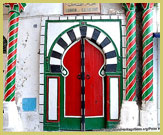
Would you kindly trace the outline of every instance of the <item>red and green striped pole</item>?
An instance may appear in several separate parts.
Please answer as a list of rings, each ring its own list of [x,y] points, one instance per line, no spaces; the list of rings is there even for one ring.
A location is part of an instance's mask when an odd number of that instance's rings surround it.
[[[5,74],[6,72],[5,81],[5,86],[4,97],[4,101],[15,101],[15,85],[16,69],[16,65],[17,49],[18,31],[19,18],[20,12],[21,12],[25,9],[23,8],[27,5],[24,3],[5,3],[5,6],[9,8],[9,24],[8,37],[7,54],[7,64]]]
[[[129,101],[135,101],[136,99],[136,11],[136,7],[135,3],[123,3],[123,5],[126,11],[126,48],[127,46],[126,51],[126,100]]]
[[[152,101],[153,99],[153,14],[152,9],[154,5],[153,3],[143,3],[142,6],[144,10],[143,11],[143,17],[142,15],[143,22],[142,20],[143,28],[143,72],[142,81],[143,79],[142,86],[142,100],[147,101]]]

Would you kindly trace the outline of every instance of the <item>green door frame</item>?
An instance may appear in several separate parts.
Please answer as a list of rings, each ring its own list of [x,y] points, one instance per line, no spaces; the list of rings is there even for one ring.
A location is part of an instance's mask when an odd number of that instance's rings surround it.
[[[91,27],[93,27],[99,30],[104,33],[110,39],[114,46],[117,54],[117,68],[116,72],[106,72],[106,76],[117,76],[117,74],[120,78],[120,100],[119,104],[120,103],[119,107],[121,106],[123,94],[123,79],[122,74],[123,76],[122,63],[122,37],[121,20],[119,19],[106,19],[102,20],[60,20],[46,20],[45,27],[45,35],[44,58],[44,94],[44,121],[43,123],[45,132],[46,131],[65,130],[67,130],[68,127],[65,126],[68,125],[72,122],[68,121],[70,120],[64,121],[65,123],[63,127],[64,111],[64,103],[61,102],[64,101],[64,78],[61,73],[54,73],[50,72],[50,58],[52,51],[53,48],[58,39],[65,33],[71,29],[83,25],[82,22],[119,22],[120,28],[120,53],[119,55],[115,44],[111,38],[106,32],[99,28],[95,26],[85,23],[84,25]],[[50,77],[59,77],[60,79],[60,95],[58,95],[60,98],[61,103],[60,104],[60,121],[56,121],[50,122],[47,121],[47,84],[47,77]],[[79,22],[79,24],[77,25],[75,25],[64,31],[55,39],[49,51],[49,53],[47,56],[47,37],[48,23],[52,23],[59,22],[61,23],[66,22]],[[116,126],[118,124],[119,120],[115,121],[113,120],[107,121],[105,118],[104,127],[107,128],[112,128]],[[75,123],[80,121],[80,118],[75,118],[74,123],[71,123],[74,125],[73,128],[69,129],[70,130],[80,130],[81,128],[81,127],[76,125]],[[95,124],[98,118],[94,118],[94,122],[93,120],[90,124]],[[104,91],[105,91],[104,95],[106,95],[106,86]],[[98,123],[100,128],[100,126],[103,126]],[[106,97],[103,98],[106,99]],[[106,83],[106,78],[105,81]],[[106,103],[105,106],[106,108]],[[106,118],[106,113],[105,116]]]

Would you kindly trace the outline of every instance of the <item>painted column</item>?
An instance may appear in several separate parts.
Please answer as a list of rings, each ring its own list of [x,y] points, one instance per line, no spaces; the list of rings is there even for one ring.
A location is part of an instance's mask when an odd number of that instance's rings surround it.
[[[22,127],[16,106],[15,101],[15,86],[16,68],[16,63],[17,49],[18,31],[19,17],[20,13],[25,9],[23,8],[27,5],[24,3],[5,3],[5,6],[9,8],[9,25],[8,36],[7,55],[7,64],[5,74],[5,83],[4,100],[3,104],[4,108],[4,124],[3,129],[7,131],[21,131],[22,129]]]
[[[142,15],[143,22],[142,20],[143,28],[143,66],[142,87],[142,100],[147,101],[152,101],[153,99],[153,14],[152,9],[154,5],[153,3],[143,3],[142,6],[144,10],[143,11],[143,17]]]
[[[4,100],[7,101],[15,101],[15,86],[16,68],[16,62],[17,50],[18,30],[19,16],[21,11],[23,11],[26,4],[22,3],[6,3],[5,6],[9,7],[9,27],[8,34],[7,57],[7,68],[5,72],[6,72],[5,81],[5,87]]]
[[[126,11],[126,48],[127,46],[126,51],[126,100],[129,101],[135,101],[136,99],[136,19],[135,4],[133,3],[126,3],[124,4],[123,4]]]
[[[154,5],[153,3],[142,3],[143,11],[142,19],[142,23],[143,27],[142,30],[143,42],[142,40],[143,46],[143,57],[142,55],[143,61],[143,66],[142,85],[142,101],[141,120],[141,126],[147,128],[152,127],[157,127],[157,105],[156,98],[154,101],[153,97],[153,93],[154,89],[153,84],[153,76],[154,78],[153,71],[153,13],[152,9]]]
[[[126,99],[124,100],[123,101],[121,110],[120,125],[121,128],[133,128],[137,127],[138,123],[138,107],[136,103],[136,10],[136,4],[134,3],[123,3],[123,6],[126,11]]]

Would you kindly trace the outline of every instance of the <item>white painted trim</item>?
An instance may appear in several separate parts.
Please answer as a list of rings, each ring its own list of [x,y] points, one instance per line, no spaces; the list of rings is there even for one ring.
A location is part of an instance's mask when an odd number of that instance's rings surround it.
[[[50,65],[60,65],[61,64],[61,60],[56,58],[51,57],[50,60]]]
[[[76,38],[76,39],[80,39],[81,37],[81,35],[79,27],[75,27],[73,30],[75,34]]]
[[[96,42],[100,45],[102,41],[106,38],[106,35],[102,32],[100,32],[100,34]]]
[[[117,64],[117,57],[112,58],[106,59],[106,64]]]
[[[119,115],[119,79],[114,77],[111,77],[110,80],[110,119],[118,119]]]
[[[94,28],[90,27],[87,27],[87,31],[86,36],[87,38],[91,39],[94,31]]]
[[[49,85],[49,89],[48,92],[49,90],[48,97],[49,97],[48,100],[48,120],[57,120],[57,114],[58,114],[57,110],[58,96],[58,79],[56,78],[49,78],[49,82],[48,87]]]
[[[71,43],[71,41],[68,35],[67,36],[67,32],[65,33],[60,37],[68,44],[66,45],[70,45]]]
[[[103,48],[104,52],[106,53],[112,51],[116,50],[115,49],[112,43],[111,41],[111,43]]]
[[[53,51],[56,51],[62,54],[63,54],[64,50],[64,48],[63,48],[57,43],[56,43],[53,48]]]

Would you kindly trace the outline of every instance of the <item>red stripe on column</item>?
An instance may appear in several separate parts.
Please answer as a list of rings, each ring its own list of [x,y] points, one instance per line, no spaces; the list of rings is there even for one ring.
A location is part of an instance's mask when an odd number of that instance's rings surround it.
[[[133,101],[133,100],[136,95],[136,91],[134,91],[134,92],[130,98],[129,97],[129,101]]]
[[[15,85],[12,86],[14,87],[12,87],[5,93],[4,100],[6,100],[9,95],[15,90]]]
[[[13,67],[14,69],[14,67],[16,64],[16,60],[8,66],[6,71],[9,72]]]
[[[151,82],[149,82],[143,87],[142,92],[144,93],[151,85],[152,87],[153,79],[150,80],[150,81]]]
[[[133,80],[131,82],[126,89],[126,95],[132,87],[136,81],[136,75]]]
[[[127,54],[128,52],[135,43],[136,39],[136,36],[129,44],[127,47],[126,52]]]
[[[18,27],[14,29],[9,33],[9,37],[13,35],[18,32]]]
[[[148,69],[148,71],[146,71],[142,78],[144,82],[144,80],[153,72],[153,67],[149,68],[151,69]]]
[[[146,16],[146,15],[150,13],[151,11],[152,10],[147,10],[143,15],[143,20]]]
[[[14,24],[14,23],[18,23],[19,19],[20,18],[13,18],[15,19],[11,20],[9,24],[10,26]]]
[[[143,27],[143,34],[144,32],[153,22],[153,18],[150,18],[152,19],[148,20],[147,24],[146,22],[145,25]]]
[[[13,46],[13,45],[17,43],[17,38],[15,39],[9,43],[9,48]]]
[[[129,20],[127,25],[126,28],[127,30],[128,28],[129,27],[132,22],[133,24],[134,19],[135,21],[136,14],[135,14],[131,17],[133,18],[129,18],[131,19]]]
[[[128,40],[129,37],[132,36],[133,33],[136,32],[136,24],[132,29],[127,35],[126,41],[127,40]]]
[[[143,54],[144,54],[150,49],[153,47],[153,42],[152,42],[146,46],[143,50]]]
[[[128,65],[132,59],[133,59],[136,54],[136,50],[134,50],[134,51],[128,58],[126,64],[127,67]]]
[[[150,61],[153,59],[153,54],[151,55],[146,59],[145,60],[143,63],[143,67]]]
[[[134,63],[134,64],[129,70],[126,75],[126,79],[127,78],[130,76],[128,75],[132,75],[131,74],[136,68],[136,63]]]
[[[143,38],[143,44],[149,37],[153,36],[153,33],[150,33]]]
[[[153,95],[153,91],[143,100],[148,101]]]
[[[17,49],[14,50],[14,51],[9,54],[7,58],[8,60],[12,57],[17,53]]]
[[[15,78],[16,74],[16,72],[8,78],[5,83],[5,88],[9,82]]]

